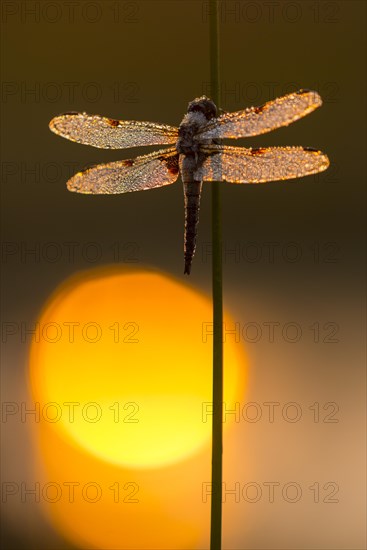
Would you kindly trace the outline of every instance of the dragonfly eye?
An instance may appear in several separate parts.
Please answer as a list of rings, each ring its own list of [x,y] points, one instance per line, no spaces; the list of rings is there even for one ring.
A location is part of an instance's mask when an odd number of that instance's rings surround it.
[[[202,98],[198,98],[189,103],[188,108],[188,112],[199,112],[203,114],[207,120],[209,120],[217,116],[217,110],[216,106],[214,102],[204,96],[200,97]]]

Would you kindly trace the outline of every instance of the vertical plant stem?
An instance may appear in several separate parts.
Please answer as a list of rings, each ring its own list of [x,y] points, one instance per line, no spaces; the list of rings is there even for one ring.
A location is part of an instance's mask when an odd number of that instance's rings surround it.
[[[223,392],[223,341],[222,337],[223,329],[222,280],[222,239],[220,182],[211,183],[212,191],[212,286],[213,308],[213,391],[212,395],[213,409],[212,432],[212,476],[211,519],[210,550],[221,550],[222,528],[222,477],[223,431],[222,414]],[[218,109],[220,101],[219,70],[219,25],[218,0],[210,0],[210,71],[212,98]]]

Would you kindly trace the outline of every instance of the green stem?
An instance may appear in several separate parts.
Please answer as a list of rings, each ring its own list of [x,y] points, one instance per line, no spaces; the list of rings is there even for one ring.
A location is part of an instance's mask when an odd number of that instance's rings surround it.
[[[222,239],[220,183],[215,181],[211,184],[212,192],[212,285],[213,307],[213,392],[212,396],[213,406],[212,441],[212,482],[210,550],[221,550],[222,528],[222,476],[223,430],[222,415],[223,393],[223,320],[222,289]],[[210,0],[210,70],[212,97],[218,109],[220,101],[219,70],[219,25],[218,0]]]

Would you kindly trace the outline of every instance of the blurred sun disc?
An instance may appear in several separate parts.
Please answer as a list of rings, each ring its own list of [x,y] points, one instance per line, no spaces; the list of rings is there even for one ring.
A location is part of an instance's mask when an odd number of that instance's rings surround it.
[[[30,357],[30,374],[33,396],[39,404],[42,420],[54,426],[65,438],[103,460],[126,467],[153,468],[165,466],[186,458],[197,452],[211,439],[212,347],[212,308],[210,299],[200,292],[173,278],[154,271],[107,268],[94,270],[71,278],[57,290],[47,303],[39,319]],[[241,345],[228,337],[224,346],[225,386],[224,401],[232,406],[243,392],[243,376],[245,364]],[[225,316],[226,327],[234,324],[229,317]]]

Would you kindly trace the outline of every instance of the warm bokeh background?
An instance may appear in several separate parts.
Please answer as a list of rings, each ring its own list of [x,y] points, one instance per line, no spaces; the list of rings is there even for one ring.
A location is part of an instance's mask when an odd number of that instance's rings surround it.
[[[222,109],[237,110],[303,87],[318,90],[325,101],[323,107],[302,121],[274,133],[243,141],[243,145],[301,145],[317,147],[329,154],[332,168],[320,175],[297,181],[250,186],[223,185],[224,267],[224,303],[241,333],[237,345],[247,351],[248,363],[247,380],[240,406],[255,402],[248,416],[233,424],[227,434],[224,478],[229,489],[235,484],[257,483],[239,503],[229,494],[224,505],[224,548],[236,550],[311,549],[365,549],[364,479],[365,425],[363,270],[366,86],[365,55],[365,3],[360,1],[250,2],[228,0],[221,3],[221,55]],[[183,273],[183,199],[181,182],[161,190],[127,195],[90,197],[67,193],[65,183],[70,175],[85,165],[142,154],[142,149],[120,152],[99,150],[74,144],[50,134],[47,123],[56,114],[68,111],[85,111],[117,118],[158,121],[178,126],[189,100],[203,93],[210,95],[207,2],[169,0],[108,1],[2,2],[2,119],[3,325],[2,398],[10,408],[32,403],[26,387],[30,337],[21,338],[21,327],[32,328],[50,294],[71,274],[108,264],[155,268],[186,283]],[[16,484],[42,482],[41,463],[48,460],[52,480],[83,459],[72,457],[66,447],[57,455],[57,468],[39,442],[39,425],[14,414],[3,418],[2,481]],[[73,549],[73,538],[56,529],[44,504],[12,495],[3,504],[3,535],[6,548]],[[203,186],[199,242],[189,284],[210,296],[210,184]],[[190,490],[200,500],[200,475],[209,464],[208,453],[197,458],[200,464],[191,475],[179,465],[161,471],[163,488],[178,484],[164,507],[180,511]],[[297,483],[303,494],[294,504],[280,494],[288,482]],[[282,407],[292,401],[303,416],[296,423],[289,420],[296,409]],[[269,500],[268,482],[278,483],[273,503]],[[195,547],[208,548],[208,534],[204,532]],[[276,403],[274,422],[269,421],[269,402]],[[248,421],[255,410],[262,415],[258,422]],[[260,486],[263,496],[255,503],[254,491]],[[276,323],[273,338],[269,336],[269,324]],[[145,472],[147,488],[153,480]],[[319,503],[314,494],[320,488]]]

